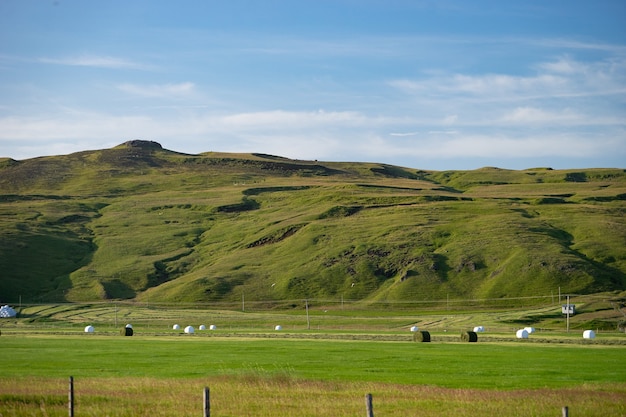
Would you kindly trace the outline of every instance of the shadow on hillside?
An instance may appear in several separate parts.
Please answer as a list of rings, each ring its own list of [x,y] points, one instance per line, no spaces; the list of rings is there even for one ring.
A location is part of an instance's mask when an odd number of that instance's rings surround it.
[[[103,281],[102,285],[104,288],[107,299],[129,299],[134,298],[137,294],[135,290],[118,278],[110,281]]]

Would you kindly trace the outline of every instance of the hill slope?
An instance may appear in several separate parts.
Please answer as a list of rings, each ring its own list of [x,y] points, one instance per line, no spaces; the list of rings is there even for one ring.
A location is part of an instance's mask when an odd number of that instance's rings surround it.
[[[302,298],[413,301],[451,297],[486,298],[545,295],[560,289],[565,293],[586,293],[626,289],[626,172],[620,169],[554,170],[547,168],[517,171],[488,168],[471,171],[432,172],[372,163],[328,163],[294,160],[269,155],[207,153],[192,156],[165,150],[156,142],[130,141],[114,148],[20,161],[0,158],[0,301],[44,301],[122,299],[199,302],[240,299],[243,293],[251,300],[289,300]]]

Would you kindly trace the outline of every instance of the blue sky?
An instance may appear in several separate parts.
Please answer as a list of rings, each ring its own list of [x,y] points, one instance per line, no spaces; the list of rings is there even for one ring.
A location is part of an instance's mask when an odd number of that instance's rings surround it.
[[[168,149],[183,152],[260,152],[300,159],[377,162],[431,170],[472,169],[488,166],[515,169],[538,167],[567,168],[626,167],[626,2],[621,0],[568,1],[370,0],[162,1],[0,0],[0,157],[19,159],[112,147],[130,139],[155,140]]]

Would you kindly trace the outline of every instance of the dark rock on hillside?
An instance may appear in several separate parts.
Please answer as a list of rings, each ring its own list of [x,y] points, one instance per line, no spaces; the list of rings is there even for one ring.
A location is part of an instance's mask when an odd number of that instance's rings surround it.
[[[130,140],[120,145],[121,146],[133,148],[149,149],[154,150],[159,150],[163,149],[161,144],[157,142],[153,141],[141,140]]]

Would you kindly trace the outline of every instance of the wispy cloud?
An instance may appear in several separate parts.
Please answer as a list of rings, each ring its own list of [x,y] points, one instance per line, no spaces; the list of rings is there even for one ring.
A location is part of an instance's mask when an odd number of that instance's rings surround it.
[[[330,126],[334,125],[351,126],[367,124],[368,120],[364,115],[358,112],[344,111],[331,111],[329,112],[322,110],[306,112],[307,111],[295,111],[275,110],[269,111],[233,114],[224,116],[213,120],[218,124],[226,127],[240,129],[277,129],[281,130],[290,129],[299,129],[308,128],[314,126]]]
[[[523,76],[504,74],[443,74],[417,79],[398,79],[389,81],[389,85],[408,94],[418,94],[436,98],[471,98],[485,101],[490,100],[509,101],[547,98],[593,96],[623,94],[626,90],[626,59],[613,59],[588,63],[577,61],[568,57],[561,57],[552,61],[539,63],[534,67],[536,74]]]
[[[150,98],[165,97],[186,97],[195,93],[196,87],[194,83],[188,82],[173,84],[157,84],[147,85],[131,84],[127,83],[118,85],[117,89],[123,92],[133,95]]]
[[[43,57],[36,61],[47,64],[71,66],[90,67],[112,69],[133,69],[137,70],[149,68],[146,65],[122,58],[110,56],[90,55],[80,55],[76,56],[73,56],[57,58]]]

